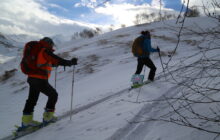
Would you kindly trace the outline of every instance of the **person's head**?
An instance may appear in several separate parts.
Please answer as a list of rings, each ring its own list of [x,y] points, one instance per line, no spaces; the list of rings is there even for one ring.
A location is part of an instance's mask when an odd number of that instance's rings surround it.
[[[46,42],[47,43],[49,48],[53,51],[55,50],[53,48],[55,44],[54,43],[52,39],[48,37],[45,37],[40,40],[41,41]]]
[[[145,36],[146,38],[150,39],[151,37],[150,33],[147,29],[146,31],[142,31],[141,34]]]

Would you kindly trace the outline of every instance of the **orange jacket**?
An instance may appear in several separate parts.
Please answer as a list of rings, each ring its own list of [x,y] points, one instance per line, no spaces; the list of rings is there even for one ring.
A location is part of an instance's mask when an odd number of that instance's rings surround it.
[[[56,58],[48,54],[47,51],[51,51],[52,52],[54,51],[52,47],[48,43],[41,40],[38,45],[44,46],[43,47],[39,53],[37,59],[37,67],[39,72],[31,73],[33,74],[28,74],[28,77],[30,77],[42,79],[47,79],[49,78],[51,74],[53,64],[54,65],[58,65],[59,63],[59,59]]]

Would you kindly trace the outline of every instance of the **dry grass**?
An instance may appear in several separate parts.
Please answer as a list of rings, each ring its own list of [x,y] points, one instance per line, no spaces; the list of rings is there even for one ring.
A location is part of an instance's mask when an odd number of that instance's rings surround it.
[[[27,87],[28,89],[28,86],[25,86],[21,87],[21,88],[14,91],[13,93],[15,94],[20,92],[26,89]]]
[[[98,45],[104,45],[108,43],[109,42],[105,39],[100,40],[98,41]]]
[[[121,38],[130,36],[130,34],[120,34],[122,35],[117,35],[116,38]]]
[[[7,80],[13,76],[14,76],[16,71],[17,71],[17,69],[13,69],[8,71],[7,72],[6,70],[4,74],[0,76],[0,82],[3,82]]]
[[[62,58],[68,58],[70,56],[69,53],[70,52],[62,52],[64,53],[59,53],[58,56]]]
[[[179,53],[172,51],[168,51],[164,52],[166,51],[161,51],[160,54],[162,57],[165,56],[171,57],[169,56],[173,55],[177,55]]]
[[[82,67],[76,70],[76,73],[91,74],[95,72],[94,66],[96,66],[98,61],[99,61],[99,57],[97,55],[93,54],[88,56],[87,55],[86,60],[90,60],[88,61],[86,61]]]
[[[182,40],[182,42],[184,42],[188,44],[188,45],[195,46],[203,42],[195,40]]]
[[[155,38],[160,39],[166,41],[168,41],[172,43],[177,43],[177,39],[175,38],[169,37],[164,35],[160,36],[156,35],[153,35],[152,38]]]

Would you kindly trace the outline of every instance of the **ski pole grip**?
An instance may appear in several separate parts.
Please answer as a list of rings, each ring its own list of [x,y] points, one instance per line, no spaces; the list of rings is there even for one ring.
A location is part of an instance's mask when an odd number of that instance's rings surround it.
[[[157,45],[157,49],[160,56],[160,49]]]

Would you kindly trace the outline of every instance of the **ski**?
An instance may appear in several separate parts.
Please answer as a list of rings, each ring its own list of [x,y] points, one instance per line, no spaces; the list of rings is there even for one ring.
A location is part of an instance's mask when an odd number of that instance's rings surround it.
[[[29,127],[23,128],[16,125],[15,126],[17,129],[16,130],[12,132],[13,136],[12,140],[13,139],[16,139],[24,136],[32,133],[40,129],[43,125]]]
[[[25,128],[23,128],[19,126],[15,125],[16,128],[17,129],[12,132],[13,137],[10,139],[14,140],[30,134],[35,132],[49,125],[58,121],[58,120],[54,122],[43,123],[45,122],[42,123],[38,126],[33,126]]]
[[[151,83],[153,81],[148,80],[146,81],[141,84],[136,84],[131,86],[129,90],[130,92],[130,90],[142,87],[144,85]]]
[[[144,85],[142,84],[134,84],[136,85],[132,85],[131,88],[138,88]]]

